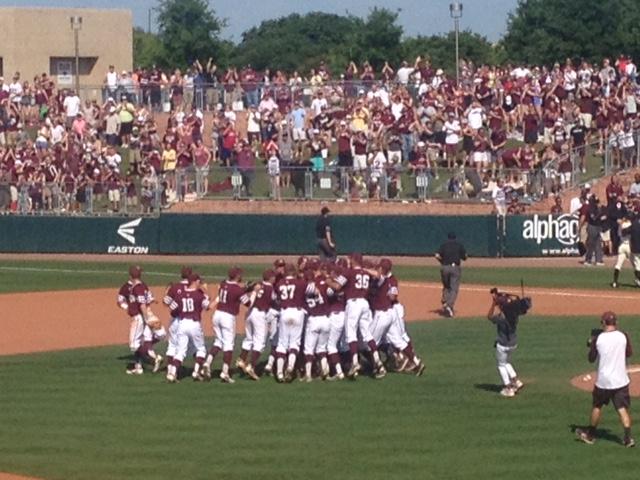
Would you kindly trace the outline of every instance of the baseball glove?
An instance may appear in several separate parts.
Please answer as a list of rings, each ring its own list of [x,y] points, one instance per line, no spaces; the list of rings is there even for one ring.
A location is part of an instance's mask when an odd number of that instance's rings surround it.
[[[149,327],[153,330],[158,330],[162,328],[163,326],[160,320],[153,312],[149,312],[146,322]]]

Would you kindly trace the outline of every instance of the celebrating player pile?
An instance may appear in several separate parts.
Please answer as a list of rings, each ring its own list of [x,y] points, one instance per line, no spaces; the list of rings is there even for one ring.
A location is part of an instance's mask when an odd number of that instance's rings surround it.
[[[425,364],[414,352],[404,324],[404,309],[398,300],[399,292],[398,282],[393,274],[391,260],[383,259],[378,263],[368,262],[359,254],[352,254],[349,258],[327,263],[301,257],[295,266],[281,259],[274,261],[274,270],[265,270],[261,282],[242,284],[242,269],[234,267],[229,270],[227,279],[220,283],[215,301],[210,302],[206,286],[198,274],[186,267],[181,270],[181,280],[167,287],[163,302],[170,310],[171,317],[167,351],[167,381],[173,383],[179,380],[183,362],[190,355],[196,356],[192,379],[199,381],[211,379],[211,364],[219,352],[223,351],[223,364],[219,377],[223,383],[234,383],[231,370],[237,319],[242,304],[248,308],[241,354],[235,364],[250,380],[259,380],[258,361],[268,341],[272,350],[263,372],[269,376],[275,370],[275,379],[280,383],[291,382],[298,376],[301,381],[312,382],[315,377],[326,380],[356,379],[363,371],[376,378],[384,378],[389,367],[398,372],[410,372],[420,376],[425,370]],[[154,362],[154,371],[158,371],[162,357],[153,353],[152,344],[160,338],[149,326],[149,312],[147,306],[152,299],[148,289],[140,280],[141,269],[132,266],[130,281],[121,288],[117,303],[132,316],[132,332],[142,330],[130,344],[135,357],[134,373],[142,373],[142,360],[149,356]],[[213,315],[214,342],[207,355],[205,345],[201,315],[210,308],[216,309]],[[386,355],[386,367],[381,358],[381,352]]]

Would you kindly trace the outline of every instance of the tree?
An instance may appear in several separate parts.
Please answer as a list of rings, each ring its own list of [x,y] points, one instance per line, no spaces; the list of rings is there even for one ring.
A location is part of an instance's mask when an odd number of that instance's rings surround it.
[[[170,67],[184,67],[191,64],[197,59],[203,60],[212,57],[217,60],[224,47],[219,37],[221,29],[225,26],[225,22],[217,17],[206,0],[161,0],[158,10],[157,18],[159,30],[158,36],[163,48],[163,65]]]
[[[625,53],[637,56],[640,52],[640,3],[635,0],[582,0],[578,3],[573,0],[520,0],[516,9],[509,17],[507,32],[503,42],[508,58],[514,61],[539,64],[548,64],[568,58],[577,59],[583,58],[593,61],[599,61],[604,57]]]
[[[331,68],[338,67],[343,68],[348,62],[348,55],[340,50],[343,44],[349,44],[348,40],[357,27],[359,20],[355,18],[317,12],[304,15],[294,14],[277,19],[264,21],[258,26],[243,33],[242,40],[234,51],[234,63],[240,66],[249,64],[258,69],[270,68],[291,71],[298,69],[306,72],[315,67],[323,60],[328,62]]]
[[[429,59],[434,66],[444,69],[447,73],[455,75],[455,32],[442,36],[419,36],[406,39],[402,44],[402,57],[411,61],[418,56]],[[498,63],[498,49],[484,37],[470,31],[466,30],[459,33],[459,46],[460,58],[471,61],[477,65]]]
[[[402,27],[397,24],[398,16],[398,12],[394,12],[383,8],[372,9],[365,22],[357,25],[358,28],[354,39],[356,43],[356,53],[352,58],[360,63],[367,61],[372,64],[374,68],[379,69],[383,66],[385,61],[397,58],[400,54],[401,48],[401,39],[403,32]]]
[[[142,29],[137,27],[133,29],[133,60],[134,66],[138,67],[138,66],[147,68],[153,65],[162,63],[164,58],[164,53],[162,44],[158,36],[152,33],[147,33]]]

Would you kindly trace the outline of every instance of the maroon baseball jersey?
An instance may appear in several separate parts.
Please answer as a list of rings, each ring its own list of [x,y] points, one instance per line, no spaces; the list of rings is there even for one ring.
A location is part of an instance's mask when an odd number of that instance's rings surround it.
[[[383,277],[378,280],[378,285],[372,298],[371,305],[373,311],[385,311],[393,308],[394,301],[392,301],[391,296],[398,296],[398,282],[395,276],[392,274],[388,277]]]
[[[171,311],[176,311],[181,319],[188,319],[196,321],[201,321],[202,312],[208,308],[210,301],[208,296],[201,289],[193,289],[183,288],[177,295],[170,305]]]
[[[280,280],[276,285],[276,296],[278,297],[280,306],[281,309],[292,308],[302,309],[306,307],[305,295],[306,297],[307,282],[302,279],[290,276],[288,276]]]
[[[220,283],[218,294],[218,299],[217,310],[234,315],[238,315],[241,304],[249,305],[250,301],[249,296],[245,293],[245,288],[236,282],[225,280]]]
[[[313,290],[313,294],[306,297],[307,306],[307,310],[310,316],[325,316],[329,314],[329,295],[328,293],[329,287],[324,280],[318,280],[313,283],[309,284],[309,290]]]
[[[274,293],[274,288],[272,284],[264,281],[262,281],[260,285],[262,287],[258,291],[256,295],[256,299],[253,306],[256,309],[262,312],[267,312],[272,306],[273,299]]]
[[[371,276],[361,267],[356,267],[348,270],[344,273],[337,277],[336,281],[341,285],[342,285],[346,300],[362,298],[367,298],[369,289],[371,282]]]
[[[142,314],[141,306],[149,304],[153,299],[153,298],[147,286],[142,282],[134,284],[130,282],[128,282],[121,287],[119,294],[126,293],[127,303],[128,306],[127,311],[128,315],[132,317]]]
[[[181,280],[180,282],[174,283],[170,285],[163,299],[163,303],[168,306],[169,306],[171,315],[174,318],[179,316],[179,311],[171,308],[171,305],[178,296],[188,285],[188,280]]]

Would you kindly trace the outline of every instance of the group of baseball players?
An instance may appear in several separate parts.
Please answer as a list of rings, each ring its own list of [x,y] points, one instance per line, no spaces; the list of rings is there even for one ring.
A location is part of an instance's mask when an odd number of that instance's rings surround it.
[[[208,285],[188,266],[181,269],[181,279],[167,287],[162,303],[170,310],[171,321],[167,332],[149,307],[155,300],[143,281],[141,268],[135,265],[129,269],[129,280],[121,288],[118,295],[118,303],[131,319],[129,345],[135,360],[126,370],[131,375],[142,375],[144,362],[152,363],[154,372],[161,370],[164,358],[154,351],[154,344],[167,337],[166,378],[171,384],[179,380],[183,362],[190,356],[195,358],[192,376],[195,381],[211,380],[213,360],[221,353],[223,362],[219,378],[223,383],[234,383],[231,367],[236,335],[236,322],[242,305],[246,306],[245,331],[241,352],[234,365],[250,379],[259,380],[261,375],[274,375],[277,382],[292,382],[297,376],[301,381],[354,379],[365,372],[376,378],[383,378],[390,367],[399,372],[409,372],[419,376],[425,371],[425,364],[415,353],[405,327],[403,306],[399,301],[399,287],[389,259],[372,262],[356,253],[333,262],[300,257],[295,266],[280,259],[264,272],[260,281],[243,283],[243,270],[237,267],[230,268],[227,278],[220,283],[214,300],[210,298]],[[213,310],[214,342],[207,350],[203,328],[203,314],[208,310]],[[267,363],[260,370],[258,363],[264,349],[270,349]]]

